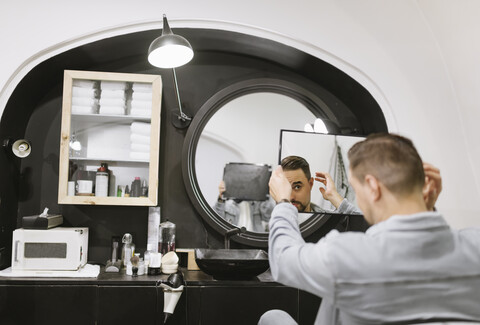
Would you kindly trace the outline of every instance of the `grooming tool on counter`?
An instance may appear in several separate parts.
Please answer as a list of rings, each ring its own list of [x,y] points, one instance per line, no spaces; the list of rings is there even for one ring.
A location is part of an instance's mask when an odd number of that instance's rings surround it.
[[[112,243],[112,259],[108,261],[107,262],[105,269],[105,272],[119,272],[121,267],[121,261],[119,260],[117,260],[117,254],[119,242],[115,241]]]
[[[184,285],[184,279],[182,273],[178,272],[170,275],[167,280],[168,281],[160,284],[163,289],[164,295],[164,325],[167,321],[173,313],[176,306],[180,298],[183,291]]]
[[[138,255],[140,254],[136,254],[129,260],[131,261],[132,269],[132,275],[133,277],[137,277],[138,275],[138,268],[140,260],[140,259]]]
[[[58,214],[50,215],[48,213],[49,208],[45,208],[43,212],[39,215],[27,216],[22,217],[22,227],[25,229],[47,229],[55,227],[63,224],[63,216]]]

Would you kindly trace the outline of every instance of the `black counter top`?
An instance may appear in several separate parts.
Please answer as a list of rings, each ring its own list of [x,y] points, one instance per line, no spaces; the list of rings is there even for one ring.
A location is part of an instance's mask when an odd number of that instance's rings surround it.
[[[124,270],[117,273],[106,273],[103,266],[97,278],[80,278],[40,277],[0,277],[0,285],[95,285],[130,286],[155,286],[162,282],[167,280],[169,275],[165,274],[157,275],[140,275],[136,277],[126,275]],[[196,271],[189,270],[181,267],[179,269],[183,274],[187,287],[210,286],[282,286],[282,285],[274,281],[269,270],[252,279],[246,280],[217,280],[200,270]]]

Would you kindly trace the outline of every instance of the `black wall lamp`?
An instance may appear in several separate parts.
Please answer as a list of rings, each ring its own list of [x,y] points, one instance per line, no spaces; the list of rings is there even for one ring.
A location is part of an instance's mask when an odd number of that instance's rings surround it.
[[[194,52],[189,42],[183,37],[179,35],[175,35],[170,28],[165,14],[163,16],[163,24],[162,35],[154,40],[149,46],[148,55],[148,61],[154,66],[161,68],[171,68],[173,73],[174,85],[179,108],[179,112],[172,112],[172,122],[175,127],[180,128],[186,128],[190,123],[192,118],[188,116],[183,112],[180,97],[176,73],[175,68],[183,65],[189,62],[193,58]]]

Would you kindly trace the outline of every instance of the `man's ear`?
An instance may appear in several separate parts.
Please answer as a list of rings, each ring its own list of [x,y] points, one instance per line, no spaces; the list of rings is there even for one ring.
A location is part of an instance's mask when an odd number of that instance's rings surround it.
[[[311,177],[308,183],[309,183],[310,187],[310,191],[313,187],[314,181],[314,179],[315,178]]]
[[[368,194],[372,202],[377,201],[380,199],[382,194],[380,185],[379,181],[372,175],[368,174],[365,177],[365,184],[367,188]]]

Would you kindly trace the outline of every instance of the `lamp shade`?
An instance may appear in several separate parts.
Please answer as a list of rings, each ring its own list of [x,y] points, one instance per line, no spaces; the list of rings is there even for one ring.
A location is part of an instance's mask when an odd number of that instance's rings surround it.
[[[163,19],[163,26],[162,35],[154,40],[150,45],[148,52],[148,61],[153,65],[160,68],[173,68],[181,66],[187,63],[192,59],[194,54],[191,45],[184,37],[173,34],[169,26],[166,16],[164,14]]]

